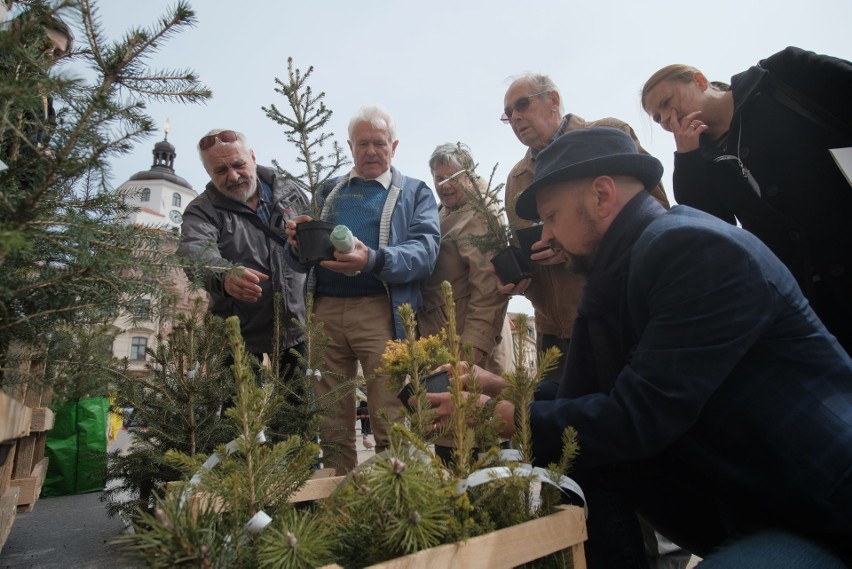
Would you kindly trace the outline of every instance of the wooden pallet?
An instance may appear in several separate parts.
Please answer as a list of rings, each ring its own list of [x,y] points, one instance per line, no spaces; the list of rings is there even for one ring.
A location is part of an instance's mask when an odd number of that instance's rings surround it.
[[[11,530],[17,511],[17,502],[20,489],[16,487],[10,487],[0,497],[0,550],[1,552]]]
[[[18,510],[22,512],[30,512],[34,509],[35,504],[39,497],[47,472],[49,458],[44,457],[35,465],[27,477],[12,479],[11,486],[20,488],[20,492],[17,503]]]
[[[4,393],[0,392],[0,445],[4,446],[0,450],[5,458],[0,466],[0,550],[1,550],[11,530],[17,511],[17,505],[21,490],[11,482],[17,453],[17,444],[20,439],[27,436],[32,422],[32,409]]]
[[[11,485],[19,487],[20,491],[17,504],[21,511],[31,512],[40,494],[47,472],[48,460],[45,455],[47,432],[53,427],[55,416],[52,410],[42,407],[32,409],[32,419],[28,435],[18,440],[15,459],[12,474]]]

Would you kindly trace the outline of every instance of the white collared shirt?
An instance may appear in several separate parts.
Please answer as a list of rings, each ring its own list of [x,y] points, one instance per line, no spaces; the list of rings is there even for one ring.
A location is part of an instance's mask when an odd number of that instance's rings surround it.
[[[387,190],[390,186],[392,178],[390,169],[389,169],[374,180],[378,182]],[[349,182],[350,184],[353,178],[367,179],[360,175],[359,175],[354,168],[350,171],[349,178]]]

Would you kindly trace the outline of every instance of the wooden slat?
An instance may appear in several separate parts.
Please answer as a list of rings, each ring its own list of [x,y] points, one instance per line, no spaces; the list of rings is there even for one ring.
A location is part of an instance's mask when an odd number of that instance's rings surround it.
[[[18,497],[17,506],[23,511],[31,511],[39,496],[46,475],[49,458],[43,458],[35,467],[29,477],[18,479],[14,479],[10,482],[12,487],[17,487],[21,490]]]
[[[4,494],[8,488],[12,475],[16,451],[16,443],[5,443],[8,447],[5,462],[0,468],[0,495]]]
[[[554,514],[472,538],[466,542],[443,545],[371,566],[374,569],[428,569],[433,567],[467,569],[509,569],[560,550],[569,549],[574,553],[574,569],[585,569],[586,565],[582,544],[587,538],[584,514],[582,508],[567,505]]]
[[[302,488],[293,493],[289,499],[289,502],[294,503],[321,499],[327,497],[345,480],[345,476],[332,476],[330,477],[309,479]]]
[[[35,438],[34,451],[32,460],[34,465],[39,463],[45,456],[46,448],[46,441],[48,433],[46,432],[32,434]]]
[[[17,444],[16,453],[12,475],[12,480],[26,478],[30,476],[35,465],[33,458],[35,454],[36,437],[31,435],[18,440]]]
[[[20,491],[18,487],[13,487],[0,494],[0,550],[1,552],[11,530],[17,511],[17,503]]]
[[[30,430],[31,433],[36,432],[43,432],[52,429],[55,422],[55,415],[53,411],[45,407],[32,408],[32,416]]]
[[[29,429],[31,422],[32,409],[28,407],[4,393],[0,392],[0,442],[9,441],[25,436],[29,433]]]

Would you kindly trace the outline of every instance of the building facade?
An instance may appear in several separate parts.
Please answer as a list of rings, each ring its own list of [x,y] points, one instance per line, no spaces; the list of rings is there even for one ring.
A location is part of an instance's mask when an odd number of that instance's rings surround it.
[[[508,315],[511,324],[513,345],[513,361],[516,357],[517,351],[517,345],[519,341],[523,341],[523,347],[522,351],[524,360],[525,367],[534,373],[537,368],[537,341],[535,327],[535,320],[534,316],[527,316],[526,330],[518,330],[516,318],[518,314],[509,312]]]
[[[169,234],[169,238],[175,249],[179,238],[183,212],[185,208],[198,194],[186,180],[175,173],[174,164],[176,154],[175,147],[167,141],[167,137],[153,146],[153,163],[150,169],[135,174],[117,189],[128,203],[139,208],[126,220],[129,224],[157,228]],[[113,355],[120,359],[127,358],[130,371],[136,373],[145,373],[147,360],[146,349],[154,347],[158,334],[164,336],[169,333],[171,324],[170,314],[158,314],[151,303],[151,299],[141,299],[131,314],[123,314],[113,323],[117,334],[113,343]],[[206,306],[207,299],[204,291],[192,291],[187,278],[181,269],[173,269],[164,285],[171,288],[176,300],[174,311],[189,311],[198,298]]]

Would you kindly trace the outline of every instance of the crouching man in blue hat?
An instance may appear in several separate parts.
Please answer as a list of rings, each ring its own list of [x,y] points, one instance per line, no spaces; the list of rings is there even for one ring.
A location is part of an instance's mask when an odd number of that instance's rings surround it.
[[[664,171],[658,159],[638,153],[631,138],[615,128],[592,128],[566,133],[538,155],[534,182],[518,198],[517,212],[522,218],[543,220],[543,239],[566,252],[574,269],[588,273],[557,400],[532,403],[533,451],[538,464],[556,462],[561,449],[561,432],[570,425],[579,432],[580,451],[573,474],[584,490],[589,508],[587,555],[590,568],[648,567],[634,511],[680,546],[705,559],[701,569],[717,567],[844,567],[852,561],[852,360],[815,315],[787,268],[754,235],[692,208],[679,206],[667,212],[646,190],[655,186]],[[489,396],[496,397],[504,386],[503,379],[477,368],[477,380]],[[493,410],[504,419],[506,437],[514,431],[514,408],[509,401],[498,401]],[[443,424],[453,410],[447,394],[429,394]]]

